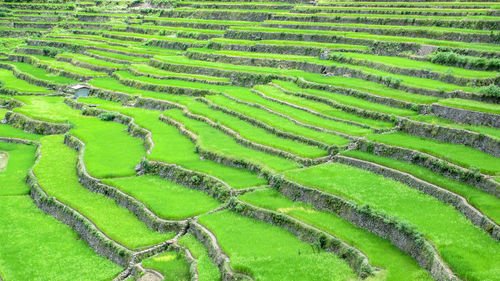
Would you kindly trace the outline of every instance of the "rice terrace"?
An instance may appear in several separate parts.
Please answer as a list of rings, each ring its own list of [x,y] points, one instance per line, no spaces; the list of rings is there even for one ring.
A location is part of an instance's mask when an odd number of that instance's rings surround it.
[[[0,4],[0,281],[92,281],[97,280],[254,281],[407,281],[489,281],[500,280],[500,0],[187,0],[3,0]]]

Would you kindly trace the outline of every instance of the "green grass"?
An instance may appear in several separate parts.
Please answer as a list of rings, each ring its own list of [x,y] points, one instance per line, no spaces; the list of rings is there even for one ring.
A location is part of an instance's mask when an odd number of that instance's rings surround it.
[[[416,116],[412,116],[410,119],[421,122],[447,127],[467,130],[483,134],[500,140],[500,129],[491,127],[471,125],[467,124],[454,123],[452,120],[442,118],[432,115],[418,115]]]
[[[105,41],[101,42],[89,40],[85,40],[85,35],[80,35],[72,34],[67,36],[59,35],[57,36],[61,38],[40,39],[36,39],[43,42],[47,42],[46,44],[50,44],[49,42],[60,42],[64,43],[73,44],[77,46],[81,46],[88,47],[90,46],[95,47],[128,53],[136,53],[150,55],[160,55],[164,56],[169,55],[174,55],[183,52],[178,50],[171,50],[163,48],[147,46],[140,46],[140,42],[125,41],[128,46],[121,46],[110,45],[105,42],[113,42],[115,40],[103,37],[100,37],[99,40]],[[65,37],[71,37],[69,38],[63,38]]]
[[[201,44],[203,45],[207,43],[207,41],[188,38],[169,37],[160,35],[154,35],[138,33],[125,32],[115,31],[108,31],[110,32],[106,32],[106,34],[115,35],[133,38],[138,38],[148,40],[159,40],[164,41],[175,42],[195,44]]]
[[[25,132],[22,130],[14,127],[8,124],[0,124],[0,137],[6,137],[23,139],[34,140],[39,140],[42,136]],[[0,120],[2,120],[7,110],[3,109],[0,109]]]
[[[75,53],[62,53],[57,55],[57,57],[73,59],[74,60],[93,65],[103,67],[122,69],[127,67],[125,66],[127,65],[123,64],[109,62],[84,55]]]
[[[183,115],[182,111],[175,109],[164,112],[166,116],[184,124],[186,128],[199,136],[197,143],[198,145],[207,150],[219,153],[229,158],[245,160],[254,163],[267,170],[276,171],[282,171],[299,167],[298,163],[262,152],[244,147],[238,143],[232,138],[203,122],[188,118]]]
[[[86,53],[92,54],[113,59],[123,60],[124,61],[128,61],[132,63],[144,63],[149,61],[149,59],[147,58],[141,57],[131,56],[109,52],[97,50],[87,50]]]
[[[285,177],[293,181],[334,194],[338,195],[362,205],[369,205],[371,209],[384,212],[412,225],[434,244],[441,256],[450,266],[458,276],[466,280],[498,280],[498,271],[500,260],[500,244],[483,231],[474,225],[451,206],[400,183],[360,169],[337,163],[329,163],[285,173]]]
[[[241,93],[234,91],[227,93],[240,100],[261,105],[274,111],[291,117],[300,122],[334,131],[345,133],[351,135],[363,135],[371,132],[371,130],[342,122],[321,117],[303,110],[281,104],[277,102],[266,99],[252,92],[246,93]],[[269,95],[269,91],[274,91],[275,88],[265,85],[256,85],[254,88]],[[346,113],[346,119],[353,121],[357,120],[370,122],[370,119],[364,119],[355,115]],[[302,107],[308,108],[308,101],[302,101],[298,104]],[[329,108],[330,112],[337,113],[342,116],[342,111],[337,111],[333,108]],[[293,105],[295,103],[290,100],[285,100]],[[211,97],[207,97],[207,99],[211,99]]]
[[[25,114],[33,118],[53,122],[68,122],[72,124],[73,128],[70,132],[81,140],[86,144],[84,157],[84,161],[90,174],[98,178],[135,175],[134,166],[138,164],[145,153],[142,139],[132,137],[125,131],[127,127],[121,123],[103,121],[96,117],[83,116],[80,111],[72,109],[63,102],[63,97],[19,97],[18,99],[26,103],[26,106],[15,108],[15,111]],[[124,151],[128,153],[121,153]]]
[[[341,153],[343,155],[375,163],[398,170],[408,173],[428,182],[444,188],[462,196],[467,199],[468,202],[494,221],[498,223],[500,222],[500,208],[498,208],[500,200],[494,196],[479,190],[477,188],[458,182],[437,174],[423,167],[406,162],[383,157],[360,151],[351,150]]]
[[[341,23],[319,22],[286,21],[281,21],[269,20],[264,22],[264,24],[283,25],[298,25],[305,28],[309,26],[320,26],[331,27],[333,31],[337,29],[335,28],[348,27],[357,28],[374,29],[373,31],[379,30],[391,30],[412,31],[419,32],[424,31],[441,32],[464,33],[490,34],[490,31],[486,30],[469,29],[432,26],[431,28],[425,26],[395,25],[368,24],[356,23]],[[368,16],[367,14],[363,14],[362,17]],[[406,4],[412,4],[409,2],[403,2]],[[438,2],[442,4],[447,4],[444,2]],[[370,30],[363,32],[373,32]],[[385,15],[377,15],[382,17]],[[447,3],[453,3],[452,1]],[[385,17],[391,17],[390,15]],[[411,16],[413,19],[414,15]],[[382,3],[377,5],[384,4]]]
[[[331,144],[340,145],[348,143],[345,139],[331,134],[320,132],[307,128],[298,126],[288,119],[272,114],[260,109],[235,102],[225,97],[217,95],[208,95],[206,98],[217,104],[257,119],[281,130],[305,136],[305,137]],[[222,93],[244,99],[245,96],[250,96],[255,95],[247,88],[222,85],[210,85],[194,82],[175,80],[160,80],[148,77],[139,76],[135,76],[128,72],[124,71],[119,71],[114,73],[125,79],[129,79],[152,85],[156,85],[185,88],[189,89],[210,90],[216,93]],[[346,119],[350,120],[353,115],[341,112],[339,115]],[[389,124],[385,122],[375,122],[362,118],[356,118],[359,120],[368,120],[363,122],[369,122],[377,124]],[[331,111],[332,107],[324,105]],[[334,109],[332,111],[341,111]]]
[[[334,103],[355,107],[362,109],[383,113],[390,115],[405,116],[415,115],[417,113],[410,110],[391,107],[366,101],[363,99],[351,96],[338,94],[330,92],[311,89],[302,89],[292,82],[276,81],[278,85],[292,92],[301,93],[305,93],[327,99],[328,100]],[[289,101],[294,101],[301,100],[301,98],[294,97],[286,94],[276,87],[267,86],[256,88],[263,91],[266,95],[280,100]]]
[[[446,92],[458,90],[462,90],[468,92],[476,92],[477,88],[454,85],[437,80],[422,78],[412,76],[396,74],[375,69],[369,67],[353,65],[346,63],[341,63],[329,60],[322,60],[319,58],[310,56],[294,55],[288,55],[268,53],[245,52],[241,51],[222,51],[199,48],[191,48],[188,52],[206,53],[215,54],[221,56],[233,56],[249,58],[270,59],[288,61],[295,61],[299,62],[310,63],[327,67],[342,68],[346,68],[367,74],[373,75],[377,77],[386,77],[390,76],[397,79],[400,79],[402,85],[441,92]]]
[[[315,47],[329,49],[333,49],[362,50],[368,50],[370,47],[359,45],[342,44],[334,43],[329,43],[311,42],[301,41],[279,40],[260,40],[256,41],[248,40],[241,40],[226,38],[213,38],[209,41],[226,44],[251,45],[273,45],[284,46],[282,45],[291,46],[296,46]]]
[[[178,129],[159,120],[160,113],[162,112],[137,108],[123,107],[120,104],[97,99],[89,98],[84,99],[80,98],[79,101],[99,105],[99,107],[104,109],[121,112],[123,114],[133,117],[136,123],[152,132],[152,138],[155,145],[152,150],[151,154],[146,157],[150,159],[179,165],[188,169],[205,173],[221,179],[233,188],[242,188],[261,185],[266,183],[266,180],[247,170],[239,169],[223,165],[213,161],[200,159],[200,155],[196,153],[196,147],[189,139],[179,133]],[[125,86],[121,90],[127,90]]]
[[[308,244],[300,241],[292,234],[278,227],[233,213],[229,211],[223,211],[212,214],[200,216],[199,221],[217,236],[218,242],[230,258],[232,267],[237,270],[249,273],[257,280],[331,280],[332,275],[337,280],[351,280],[356,278],[354,273],[343,260],[332,254],[322,251],[318,253]]]
[[[255,22],[245,21],[236,21],[214,20],[203,19],[181,18],[173,18],[161,17],[147,16],[143,18],[146,21],[150,21],[152,20],[160,22],[178,22],[193,23],[206,24],[227,25],[256,25],[256,23]]]
[[[235,131],[242,137],[252,142],[279,149],[302,157],[315,158],[328,155],[328,152],[323,149],[297,141],[282,138],[263,129],[252,125],[249,123],[238,118],[217,110],[212,109],[206,105],[200,102],[193,102],[189,104],[188,109],[193,113],[208,117],[213,121],[229,128]],[[333,139],[337,136],[331,135],[331,138]],[[227,99],[226,102],[230,102],[235,103]],[[276,126],[276,122],[271,124]],[[224,105],[228,105],[225,102]]]
[[[98,255],[69,227],[50,216],[45,214],[34,205],[32,199],[27,196],[0,196],[0,245],[0,273],[4,280],[76,280],[84,281],[91,280],[112,280],[124,269],[105,258]]]
[[[264,110],[248,105],[236,102],[226,97],[217,95],[208,97],[212,102],[220,106],[240,113],[265,123],[268,125],[283,131],[303,136],[307,138],[331,145],[344,145],[350,142],[346,139],[329,133],[321,132],[305,127],[299,126],[292,122],[292,121],[278,115],[273,114]],[[250,92],[249,95],[253,95]]]
[[[380,268],[385,269],[384,275],[387,281],[412,280],[432,280],[428,273],[419,266],[417,262],[396,247],[389,241],[381,238],[369,232],[359,228],[332,213],[316,210],[310,205],[293,201],[283,196],[273,189],[264,189],[246,193],[238,198],[242,200],[259,207],[268,209],[294,217],[306,223],[331,234],[343,240],[347,243],[357,248],[362,252],[366,254],[369,259],[371,264]]]
[[[292,29],[280,28],[253,27],[241,26],[233,26],[229,29],[239,31],[249,31],[268,32],[283,33],[306,34],[341,36],[348,38],[394,42],[403,42],[437,46],[440,47],[445,47],[469,49],[484,51],[496,51],[500,50],[499,47],[494,44],[480,43],[469,43],[454,41],[437,40],[435,39],[419,38],[399,36],[377,35],[364,32],[329,31],[315,30]],[[357,17],[364,16],[358,13]],[[329,16],[336,16],[332,14],[326,14]],[[407,18],[407,14],[402,17]],[[321,15],[320,13],[315,15]]]
[[[477,101],[461,99],[457,98],[453,98],[451,99],[447,99],[441,100],[440,99],[439,104],[447,106],[459,108],[469,110],[482,112],[487,113],[496,114],[500,114],[500,105],[481,102]]]
[[[400,13],[404,14],[407,12],[434,12],[457,13],[465,12],[474,13],[484,13],[491,10],[490,9],[478,8],[466,8],[462,9],[446,8],[438,8],[406,7],[344,7],[339,7],[319,6],[321,7],[313,6],[303,6],[299,5],[294,7],[294,10],[300,11],[301,10],[307,11],[308,10],[334,10],[343,11],[341,10],[350,11],[364,11],[370,13],[377,11],[391,12],[396,13],[400,12]]]
[[[314,101],[304,98],[291,95],[279,95],[280,98],[289,103],[304,107],[327,116],[346,120],[369,126],[375,128],[387,128],[395,126],[392,123],[376,120],[366,118],[336,109],[326,104]],[[298,93],[316,93],[317,90],[301,88],[294,83],[277,80],[273,80],[272,82],[287,91]],[[355,130],[349,130],[343,132],[356,135]],[[271,90],[269,87],[265,94],[269,94]],[[334,95],[333,93],[329,95]]]
[[[437,157],[467,168],[473,168],[478,169],[485,174],[496,175],[500,173],[500,159],[475,149],[462,145],[444,143],[430,139],[414,136],[399,132],[395,133],[385,134],[375,134],[367,136],[368,139],[373,141],[416,150],[433,155]]]
[[[191,280],[190,274],[190,270],[189,266],[186,261],[180,253],[176,252],[165,252],[155,256],[146,259],[142,261],[143,266],[157,271],[162,274],[165,280],[187,281]]]
[[[156,244],[172,238],[175,234],[155,232],[150,229],[133,214],[126,209],[118,205],[111,199],[101,194],[91,192],[79,183],[76,171],[77,152],[63,144],[63,136],[57,135],[53,136],[48,136],[41,139],[42,146],[41,151],[42,156],[34,168],[34,172],[38,179],[39,185],[47,192],[49,196],[53,196],[62,202],[77,210],[92,221],[98,228],[111,238],[125,246],[132,249]]]
[[[3,169],[0,169],[0,182],[2,183],[0,186],[0,196],[11,195],[25,195],[29,193],[29,187],[25,184],[26,176],[30,168],[33,166],[35,158],[36,146],[12,143],[8,143],[0,141],[0,152],[6,153],[6,164]]]
[[[53,83],[61,85],[66,85],[79,83],[76,80],[58,75],[56,74],[50,73],[43,69],[42,68],[38,68],[32,65],[27,63],[17,62],[11,62],[8,64],[12,65],[20,71],[29,75],[32,75],[34,78]]]
[[[55,69],[57,69],[81,75],[90,76],[107,76],[107,74],[103,72],[99,72],[84,68],[78,67],[66,62],[58,61],[52,58],[43,56],[32,56],[37,59],[39,60],[37,61],[41,64],[47,65]]]
[[[217,281],[221,279],[221,274],[219,270],[216,265],[212,262],[210,258],[207,250],[203,244],[195,238],[193,234],[188,233],[180,237],[178,241],[179,245],[183,246],[188,248],[194,258],[196,259],[198,276],[200,281]]]
[[[37,93],[35,94],[44,93],[53,93],[54,91],[46,88],[30,84],[23,80],[16,78],[12,72],[12,71],[4,69],[0,69],[0,81],[2,84],[1,86],[6,89],[16,91],[20,93]]]
[[[362,79],[339,76],[334,76],[326,77],[320,74],[312,73],[294,69],[281,69],[269,67],[262,67],[205,61],[191,60],[185,57],[158,56],[154,59],[170,64],[177,65],[187,65],[226,70],[227,71],[234,71],[276,75],[288,77],[300,77],[308,81],[316,83],[344,88],[350,88],[377,95],[413,102],[427,104],[434,103],[437,99],[436,97],[413,94],[390,88],[378,83],[367,81]]]
[[[476,79],[487,78],[493,78],[498,76],[498,72],[473,70],[456,67],[446,66],[425,61],[418,61],[400,57],[384,56],[354,53],[343,53],[335,52],[331,55],[335,55],[353,59],[373,62],[395,67],[407,68],[413,69],[431,71],[443,74],[451,74],[458,77],[472,78]]]
[[[230,82],[229,78],[210,76],[205,75],[187,74],[167,71],[144,64],[133,64],[129,67],[141,73],[150,74],[161,76],[168,78],[174,79],[179,78],[183,78],[203,80],[221,82]]]
[[[204,213],[216,208],[221,204],[201,191],[187,188],[156,176],[148,175],[143,176],[111,179],[107,179],[102,182],[114,186],[144,203],[148,208],[164,219],[180,220]]]
[[[133,25],[133,24],[129,26],[133,28],[147,29],[157,31],[166,31],[176,34],[174,33],[181,32],[194,33],[209,34],[218,35],[220,36],[224,34],[223,30],[204,29],[194,28],[188,28],[176,26],[172,27],[171,26],[151,25],[147,24]]]

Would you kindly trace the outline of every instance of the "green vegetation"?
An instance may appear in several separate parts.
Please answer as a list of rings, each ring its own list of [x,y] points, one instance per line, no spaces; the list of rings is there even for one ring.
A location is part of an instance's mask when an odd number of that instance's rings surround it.
[[[200,191],[187,188],[155,176],[145,175],[144,176],[123,178],[109,179],[103,180],[104,183],[114,186],[144,203],[154,212],[161,217],[165,219],[172,219],[176,220],[188,218],[212,210],[220,205],[217,201]]]
[[[196,134],[199,138],[197,144],[201,147],[209,151],[213,151],[232,159],[239,159],[249,161],[257,164],[265,169],[269,169],[272,171],[282,171],[299,167],[298,163],[262,152],[250,149],[243,146],[238,143],[232,138],[228,136],[207,124],[201,121],[194,120],[184,116],[181,110],[173,109],[165,112],[164,115],[184,124],[186,128]]]
[[[16,78],[12,72],[12,71],[4,69],[0,69],[0,80],[2,88],[13,91],[21,93],[32,93],[36,94],[43,93],[53,93],[54,91],[46,88],[30,84],[23,80]]]
[[[330,276],[335,276],[336,280],[350,280],[356,277],[353,272],[343,260],[330,253],[315,250],[309,245],[299,240],[292,234],[282,229],[263,222],[254,220],[228,211],[222,211],[207,215],[200,216],[199,221],[217,236],[218,242],[230,258],[232,267],[236,270],[251,274],[257,280],[329,280]]]
[[[440,104],[447,106],[461,108],[463,109],[476,111],[495,114],[500,114],[500,105],[496,104],[492,104],[475,101],[456,98],[452,99],[448,99],[440,100],[439,103]]]
[[[349,223],[332,213],[316,210],[310,205],[293,201],[283,196],[276,191],[271,189],[264,189],[248,193],[239,197],[240,199],[256,206],[268,209],[291,216],[337,237],[357,248],[367,255],[373,265],[383,268],[387,271],[384,274],[387,280],[432,280],[427,272],[420,268],[416,262],[398,249],[388,241],[381,238],[367,231],[361,229]]]
[[[43,69],[39,68],[36,67],[30,64],[13,62],[8,64],[11,65],[16,69],[23,73],[25,73],[32,76],[37,79],[44,81],[48,81],[52,83],[59,84],[74,84],[78,82],[76,80],[57,75],[49,73]]]
[[[187,248],[191,253],[196,260],[197,264],[197,269],[200,281],[213,281],[220,280],[221,276],[219,269],[213,263],[210,259],[208,252],[204,245],[195,238],[192,234],[189,233],[179,238],[179,244]]]
[[[438,40],[422,38],[417,38],[398,36],[375,35],[370,33],[360,32],[331,31],[294,29],[278,28],[255,27],[239,26],[233,26],[229,29],[239,31],[250,31],[284,33],[307,34],[316,34],[336,36],[342,36],[347,38],[382,41],[393,42],[418,43],[419,44],[432,45],[440,47],[460,48],[491,51],[498,51],[499,47],[493,44],[477,43],[468,43],[453,41]]]
[[[408,173],[428,182],[444,188],[462,196],[476,208],[496,222],[500,222],[500,211],[498,207],[499,199],[487,193],[481,191],[471,186],[458,182],[437,174],[427,169],[417,165],[406,162],[378,156],[360,151],[351,150],[341,154],[343,155],[363,160],[372,162]]]
[[[205,173],[219,178],[234,188],[241,188],[262,185],[266,182],[263,178],[259,178],[254,174],[249,171],[230,167],[208,160],[202,160],[196,152],[196,147],[189,139],[179,133],[178,129],[159,120],[160,112],[156,111],[136,108],[122,107],[117,103],[109,102],[103,100],[87,98],[89,99],[78,99],[87,103],[99,105],[99,107],[108,110],[119,111],[124,114],[133,117],[135,122],[139,125],[151,131],[154,144],[151,154],[147,156],[149,159],[178,164],[186,168]],[[124,86],[122,90],[127,89]]]
[[[0,196],[15,195],[25,195],[29,193],[29,189],[25,183],[27,172],[33,166],[35,158],[36,147],[22,144],[0,142],[0,180],[2,184],[0,187]]]
[[[411,119],[417,121],[438,125],[446,127],[468,130],[490,136],[494,138],[500,139],[500,129],[494,128],[493,127],[479,126],[465,124],[455,123],[448,119],[441,118],[431,115],[418,115],[416,116],[412,116]]]
[[[109,68],[114,68],[118,69],[125,68],[125,65],[123,64],[109,62],[84,55],[72,53],[64,53],[56,55],[59,58],[63,58],[70,59],[85,63],[92,65],[104,67]]]
[[[163,280],[184,280],[219,281],[234,273],[248,274],[255,280],[358,280],[357,265],[349,266],[340,254],[321,251],[324,236],[306,244],[279,222],[239,215],[240,208],[230,211],[237,200],[281,214],[272,220],[292,219],[336,237],[368,256],[369,267],[381,269],[365,280],[416,281],[447,279],[452,275],[463,281],[499,280],[500,254],[497,225],[477,226],[449,202],[445,202],[379,174],[337,163],[336,155],[358,159],[400,171],[455,193],[499,225],[500,219],[499,201],[494,185],[500,183],[500,130],[497,125],[500,114],[500,4],[491,1],[431,1],[275,0],[263,1],[119,0],[115,1],[13,0],[0,2],[0,229],[0,280],[111,280],[128,271],[93,253],[110,253],[99,244],[86,245],[77,225],[64,226],[33,206],[25,176],[31,169],[50,200],[58,200],[70,212],[77,212],[86,217],[94,235],[108,237],[108,243],[137,251],[156,246],[151,255],[139,253],[136,261],[148,270],[163,274]],[[281,194],[276,188],[281,177],[342,198],[387,217],[382,225],[397,221],[397,227],[421,233],[406,238],[419,245],[422,239],[439,254],[444,266],[424,270],[413,256],[396,248],[393,233],[370,233],[370,220],[352,224],[338,214],[295,200],[299,194]],[[166,234],[139,209],[145,207],[162,220],[203,224],[216,237],[210,237],[230,258],[221,265],[210,246],[189,228]],[[413,163],[423,157],[442,170],[438,172]],[[446,173],[464,168],[470,173],[452,180]],[[424,123],[428,130],[406,127],[407,119]],[[83,170],[101,184],[99,189],[86,181]],[[177,245],[166,247],[160,244],[175,238]],[[452,108],[434,116],[439,105]],[[149,274],[137,267],[136,278]],[[383,154],[377,151],[381,144],[387,148]],[[377,231],[389,229],[380,224]]]
[[[421,137],[418,137],[398,132],[399,133],[382,134],[378,135],[374,134],[368,136],[367,138],[373,141],[416,150],[433,155],[444,160],[446,160],[466,168],[477,169],[484,173],[494,175],[498,174],[500,171],[500,159],[491,155],[463,145],[445,143]]]
[[[384,212],[410,224],[418,231],[423,233],[436,247],[440,254],[457,274],[468,280],[481,280],[488,279],[498,267],[499,259],[495,256],[500,253],[497,249],[500,245],[485,232],[475,226],[452,207],[418,191],[410,188],[400,183],[360,169],[337,163],[328,163],[296,171],[284,172],[287,178],[305,185],[338,195],[362,205],[369,205],[371,209]]]
[[[313,158],[319,157],[328,155],[326,151],[297,141],[281,138],[258,127],[252,125],[236,117],[223,113],[220,111],[210,109],[207,105],[197,102],[190,104],[189,109],[192,113],[203,115],[218,123],[228,127],[235,131],[244,138],[256,143],[258,143],[293,153],[299,156]],[[241,104],[236,104],[230,100],[225,99],[223,104],[226,105],[230,104],[234,106],[227,106],[234,110],[235,108],[240,109],[244,107],[254,112],[257,111],[257,115],[261,116],[266,113]],[[248,116],[254,116],[247,113],[249,111],[243,111]],[[272,124],[279,128],[276,122],[270,124]],[[335,135],[330,137],[334,139]]]
[[[27,196],[0,196],[0,242],[0,271],[3,278],[10,280],[111,280],[124,269],[93,252],[91,248],[69,227],[42,212],[33,203],[31,198]],[[28,261],[31,266],[25,266]]]
[[[342,53],[338,52],[336,53],[330,53],[331,59],[340,61],[361,60],[384,64],[390,66],[430,71],[437,72],[442,74],[470,78],[490,78],[499,75],[495,72],[470,70],[457,67],[443,66],[443,65],[422,61],[416,61],[405,58],[392,57],[388,56],[380,56],[367,54],[349,53]]]
[[[69,106],[63,103],[63,98],[57,97],[40,97],[36,98],[28,97],[20,97],[19,100],[27,103],[27,105],[14,110],[34,118],[52,122],[69,122],[73,128],[70,132],[86,144],[85,148],[84,161],[90,174],[97,177],[131,176],[135,174],[134,167],[141,161],[141,157],[146,153],[141,139],[132,137],[124,130],[128,127],[116,122],[111,122],[103,121],[96,117],[83,116],[80,111],[71,109]],[[128,153],[121,153],[125,151]]]
[[[162,274],[165,280],[171,280],[186,281],[190,280],[189,267],[181,254],[176,252],[166,252],[156,256],[143,260],[142,265],[146,268],[154,269]]]
[[[49,196],[53,196],[62,202],[77,210],[89,219],[108,236],[129,248],[137,248],[156,244],[172,238],[175,235],[171,233],[161,233],[150,230],[145,224],[140,221],[130,212],[126,209],[117,205],[113,200],[101,194],[94,193],[88,190],[79,183],[76,171],[77,152],[63,144],[63,136],[48,136],[41,139],[42,146],[41,151],[42,156],[34,168],[34,172],[38,179],[39,185],[47,192]]]

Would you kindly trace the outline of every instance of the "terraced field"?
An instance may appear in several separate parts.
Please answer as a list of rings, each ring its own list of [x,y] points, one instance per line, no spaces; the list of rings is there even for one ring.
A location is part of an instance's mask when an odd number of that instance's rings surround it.
[[[180,280],[205,281],[230,280],[280,281],[355,280],[458,280],[471,281],[500,280],[500,3],[494,1],[278,0],[258,1],[236,0],[179,1],[175,0],[30,0],[0,1],[0,281],[51,280]]]

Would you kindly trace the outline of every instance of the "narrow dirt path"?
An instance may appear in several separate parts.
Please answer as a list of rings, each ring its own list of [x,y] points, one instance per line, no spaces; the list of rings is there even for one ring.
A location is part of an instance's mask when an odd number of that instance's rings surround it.
[[[9,156],[8,152],[0,151],[0,172],[3,172],[5,169],[6,168]]]

